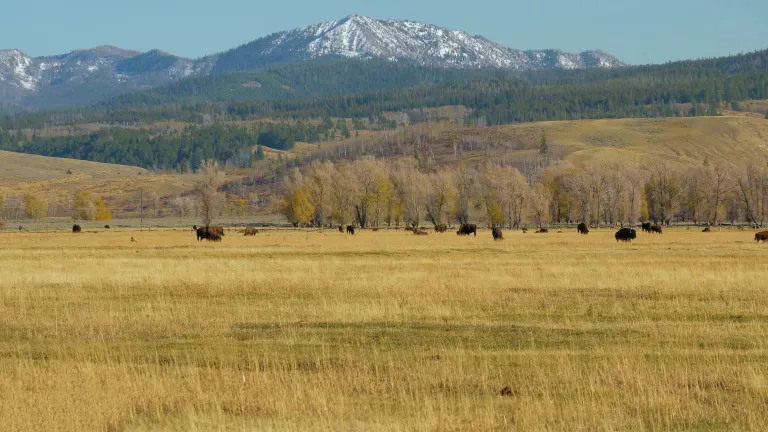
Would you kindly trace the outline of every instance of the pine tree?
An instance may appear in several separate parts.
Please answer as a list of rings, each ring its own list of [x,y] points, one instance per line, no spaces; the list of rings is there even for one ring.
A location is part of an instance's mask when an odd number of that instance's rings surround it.
[[[549,150],[549,145],[548,140],[545,133],[542,133],[539,150],[540,154],[547,154]]]
[[[261,161],[267,158],[266,157],[263,147],[261,146],[263,145],[258,145],[257,150],[255,156],[255,160],[257,161]]]

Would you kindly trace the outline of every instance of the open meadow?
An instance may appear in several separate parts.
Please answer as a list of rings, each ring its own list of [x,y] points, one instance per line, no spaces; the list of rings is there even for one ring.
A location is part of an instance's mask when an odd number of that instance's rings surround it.
[[[221,243],[198,243],[192,231],[47,233],[0,233],[0,418],[1,430],[404,430],[767,430],[768,415],[768,245],[754,243],[754,231],[723,230],[707,234],[682,228],[655,235],[643,234],[632,244],[617,243],[608,229],[581,236],[572,229],[543,235],[508,231],[503,242],[494,242],[488,230],[473,238],[453,234],[414,236],[401,231],[361,232],[352,237],[333,231],[267,231],[248,238],[231,231]]]

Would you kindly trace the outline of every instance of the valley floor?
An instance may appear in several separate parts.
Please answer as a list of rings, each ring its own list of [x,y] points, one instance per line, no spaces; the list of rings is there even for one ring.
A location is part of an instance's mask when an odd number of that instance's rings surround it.
[[[494,242],[487,230],[468,238],[450,234],[419,237],[399,232],[363,232],[351,237],[334,231],[262,232],[254,238],[228,233],[222,243],[198,243],[191,231],[68,233],[0,233],[0,421],[3,430],[431,430],[765,430],[768,426],[768,290],[768,245],[755,244],[752,231],[725,230],[708,234],[682,228],[658,236],[642,235],[633,244],[617,244],[611,231],[596,230],[583,237],[571,230],[543,235],[506,232],[504,242]]]

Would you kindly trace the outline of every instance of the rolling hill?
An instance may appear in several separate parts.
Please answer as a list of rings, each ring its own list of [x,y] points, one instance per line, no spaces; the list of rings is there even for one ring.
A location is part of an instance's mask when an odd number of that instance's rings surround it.
[[[701,164],[706,159],[739,165],[749,160],[768,160],[768,120],[743,116],[687,118],[596,120],[533,123],[479,128],[451,127],[435,128],[420,151],[434,160],[437,165],[451,165],[459,162],[481,164],[488,160],[516,164],[538,157],[538,141],[544,133],[551,144],[553,156],[564,159],[577,167],[605,162],[622,161],[641,163],[649,156],[661,157],[678,164]],[[66,203],[75,192],[89,191],[102,196],[121,209],[137,209],[139,191],[143,189],[145,194],[154,195],[166,203],[174,196],[188,195],[192,190],[197,177],[190,174],[154,174],[141,168],[5,152],[0,152],[0,194],[7,196],[22,196],[27,193],[41,193],[52,203]],[[268,158],[290,160],[299,155],[305,162],[317,157],[339,159],[379,153],[378,140],[402,140],[397,134],[406,132],[366,132],[362,137],[336,141],[318,146],[299,143],[294,151],[268,151]],[[270,180],[256,187],[258,195],[270,197],[276,190]],[[241,179],[247,172],[230,172],[224,182]],[[413,156],[412,147],[406,147],[404,152],[390,157]]]

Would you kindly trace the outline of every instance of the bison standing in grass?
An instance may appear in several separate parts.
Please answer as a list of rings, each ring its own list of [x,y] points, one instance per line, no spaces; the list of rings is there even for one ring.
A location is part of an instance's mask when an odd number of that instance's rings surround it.
[[[346,230],[347,234],[354,235],[355,233],[355,227],[351,225],[348,225],[346,228]]]
[[[415,235],[424,236],[428,235],[428,232],[424,230],[414,230],[413,233]]]
[[[216,226],[212,226],[210,227],[200,227],[196,229],[197,240],[199,241],[203,240],[214,241],[221,241],[221,237],[224,236],[224,228]]]
[[[81,233],[82,229],[80,225],[76,224],[74,224],[72,228],[72,233]]]
[[[494,240],[503,240],[503,234],[501,228],[500,228],[497,227],[492,229],[492,235]]]
[[[256,228],[252,227],[248,226],[250,227],[246,227],[244,232],[244,236],[255,236],[258,232],[258,230]]]
[[[651,233],[655,233],[662,234],[662,227],[658,225],[655,225],[651,227],[650,230]]]
[[[650,222],[645,222],[641,224],[641,228],[643,232],[651,233],[652,225]]]
[[[445,233],[447,230],[447,225],[445,224],[439,224],[435,226],[435,232],[438,233]]]
[[[548,229],[546,228],[541,228],[534,232],[538,234],[549,233]]]
[[[758,243],[760,242],[764,242],[768,241],[768,231],[763,231],[755,234],[755,239]]]
[[[623,228],[616,232],[615,237],[616,241],[630,242],[636,238],[636,231],[631,228]]]
[[[477,232],[477,226],[474,224],[462,224],[457,232],[457,235],[467,235],[473,234],[476,238]]]
[[[586,224],[584,223],[580,223],[577,227],[578,233],[585,235],[589,234],[589,230]]]

